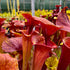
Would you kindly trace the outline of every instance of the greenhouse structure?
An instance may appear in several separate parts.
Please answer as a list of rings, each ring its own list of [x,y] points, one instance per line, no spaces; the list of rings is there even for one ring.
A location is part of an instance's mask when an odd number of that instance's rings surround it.
[[[0,0],[0,70],[70,70],[70,0]]]
[[[54,9],[55,7],[55,5],[60,5],[61,4],[63,9],[64,6],[68,6],[70,9],[70,0],[35,0],[34,5],[35,3],[35,7],[36,11],[38,9]],[[20,10],[31,10],[31,0],[20,0],[19,4],[20,2]],[[7,10],[7,0],[1,0],[1,1],[0,5],[2,10]],[[13,0],[11,0],[12,4],[13,2]],[[17,5],[17,2],[14,3]],[[10,0],[9,0],[8,4],[9,2],[10,4]],[[16,1],[18,0],[14,0]],[[61,2],[61,3],[60,4],[60,2]]]

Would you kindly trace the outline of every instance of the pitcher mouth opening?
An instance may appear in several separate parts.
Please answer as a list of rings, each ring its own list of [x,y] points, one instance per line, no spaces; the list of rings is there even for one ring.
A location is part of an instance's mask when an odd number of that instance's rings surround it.
[[[65,37],[63,40],[64,45],[68,48],[70,49],[70,37]]]

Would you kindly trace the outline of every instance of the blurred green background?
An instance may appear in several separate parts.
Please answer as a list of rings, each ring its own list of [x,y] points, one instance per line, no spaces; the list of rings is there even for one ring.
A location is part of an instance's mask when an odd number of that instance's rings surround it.
[[[36,11],[38,9],[46,9],[50,10],[51,9],[55,9],[55,5],[59,5],[60,4],[60,0],[35,0],[35,7]],[[19,0],[20,2],[20,10],[30,11],[31,9],[31,0]],[[1,4],[0,2],[2,12],[8,11],[7,10],[7,0],[1,0]],[[70,9],[70,0],[62,0],[62,9],[64,6],[68,6]],[[13,5],[13,0],[11,0],[12,2]],[[10,4],[10,0],[8,0],[9,2]],[[16,4],[14,5],[17,5],[17,1]],[[18,0],[14,0],[16,1]]]

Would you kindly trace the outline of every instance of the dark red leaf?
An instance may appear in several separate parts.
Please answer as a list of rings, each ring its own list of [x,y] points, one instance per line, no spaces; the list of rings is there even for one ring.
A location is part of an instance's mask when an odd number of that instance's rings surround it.
[[[53,41],[47,40],[47,45],[45,45],[45,38],[42,36],[37,32],[33,34],[32,37],[32,42],[35,47],[34,50],[34,55],[33,62],[33,66],[32,70],[41,70],[43,65],[45,61],[50,55],[51,49],[53,48],[57,48],[57,44],[56,46],[55,43],[51,42]]]
[[[4,23],[5,18],[0,18],[0,30],[1,32],[1,27]]]
[[[28,24],[27,22],[26,26],[28,26],[32,25],[33,18],[32,17],[30,14],[24,13],[25,14],[21,14],[27,19]]]
[[[14,20],[11,22],[13,22],[15,27],[24,27],[25,26],[25,22],[24,21],[22,22],[18,20]]]
[[[27,31],[23,31],[22,41],[23,51],[23,70],[27,70],[29,58],[30,58],[32,45],[31,40],[31,34],[29,35],[25,32]]]
[[[2,46],[3,51],[8,52],[21,51],[22,49],[22,38],[21,37],[18,37],[14,38],[10,38],[6,40],[3,42],[1,48]]]
[[[0,27],[3,23],[5,19],[6,20],[5,18],[0,18]]]
[[[0,31],[0,52],[2,52],[2,46],[1,48],[3,42],[4,41],[8,38],[5,36],[5,31]]]
[[[34,20],[38,21],[41,25],[43,32],[44,36],[49,36],[53,34],[62,27],[58,26],[55,25],[51,22],[44,18],[39,17],[35,17],[34,15],[34,18],[33,16]]]
[[[56,5],[56,13],[58,13],[60,8],[58,8],[62,6],[60,5]]]
[[[45,45],[41,44],[37,44],[35,45],[34,54],[33,62],[33,66],[32,70],[41,70],[43,65],[45,61],[49,56],[49,51],[50,53],[51,48],[50,48]]]
[[[32,31],[34,26],[40,23],[37,22],[39,21],[35,21],[33,17],[29,14],[27,13],[23,13],[25,14],[21,14],[27,19],[27,23],[26,21],[25,26],[28,26],[28,33],[29,35]]]
[[[59,61],[58,68],[57,70],[66,70],[67,67],[70,63],[70,37],[67,37],[63,39],[63,43],[64,43],[62,47],[62,49],[61,56]]]
[[[62,10],[63,13],[66,13],[66,8],[67,10],[68,6],[65,6]]]
[[[38,44],[45,44],[46,43],[45,40],[44,36],[40,35],[36,30],[32,35],[32,36],[31,40],[33,45]],[[57,45],[53,42],[51,40],[47,39],[47,44],[46,45],[51,48],[57,48]]]
[[[65,9],[68,7],[64,7],[66,8],[63,8],[61,12],[60,12],[56,21],[56,25],[62,26],[61,30],[65,31],[70,32],[70,22],[68,17],[66,13],[65,14]]]
[[[40,17],[44,18],[48,17],[45,15],[40,15]]]
[[[47,40],[47,46],[51,48],[57,48],[57,45],[53,42],[51,40]]]
[[[32,35],[31,40],[33,45],[38,44],[36,43],[41,44],[45,44],[45,39],[42,35],[38,34],[40,33],[36,31],[32,33]]]
[[[18,68],[18,64],[17,59],[12,57],[8,54],[1,54],[0,52],[0,70],[20,70]]]

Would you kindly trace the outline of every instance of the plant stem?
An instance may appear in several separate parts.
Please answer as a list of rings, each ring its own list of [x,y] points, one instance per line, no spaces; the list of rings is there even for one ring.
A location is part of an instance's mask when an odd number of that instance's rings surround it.
[[[9,4],[8,0],[7,1],[7,6],[8,12],[10,12],[9,8]]]
[[[11,0],[10,1],[11,13],[12,11],[12,5]]]

